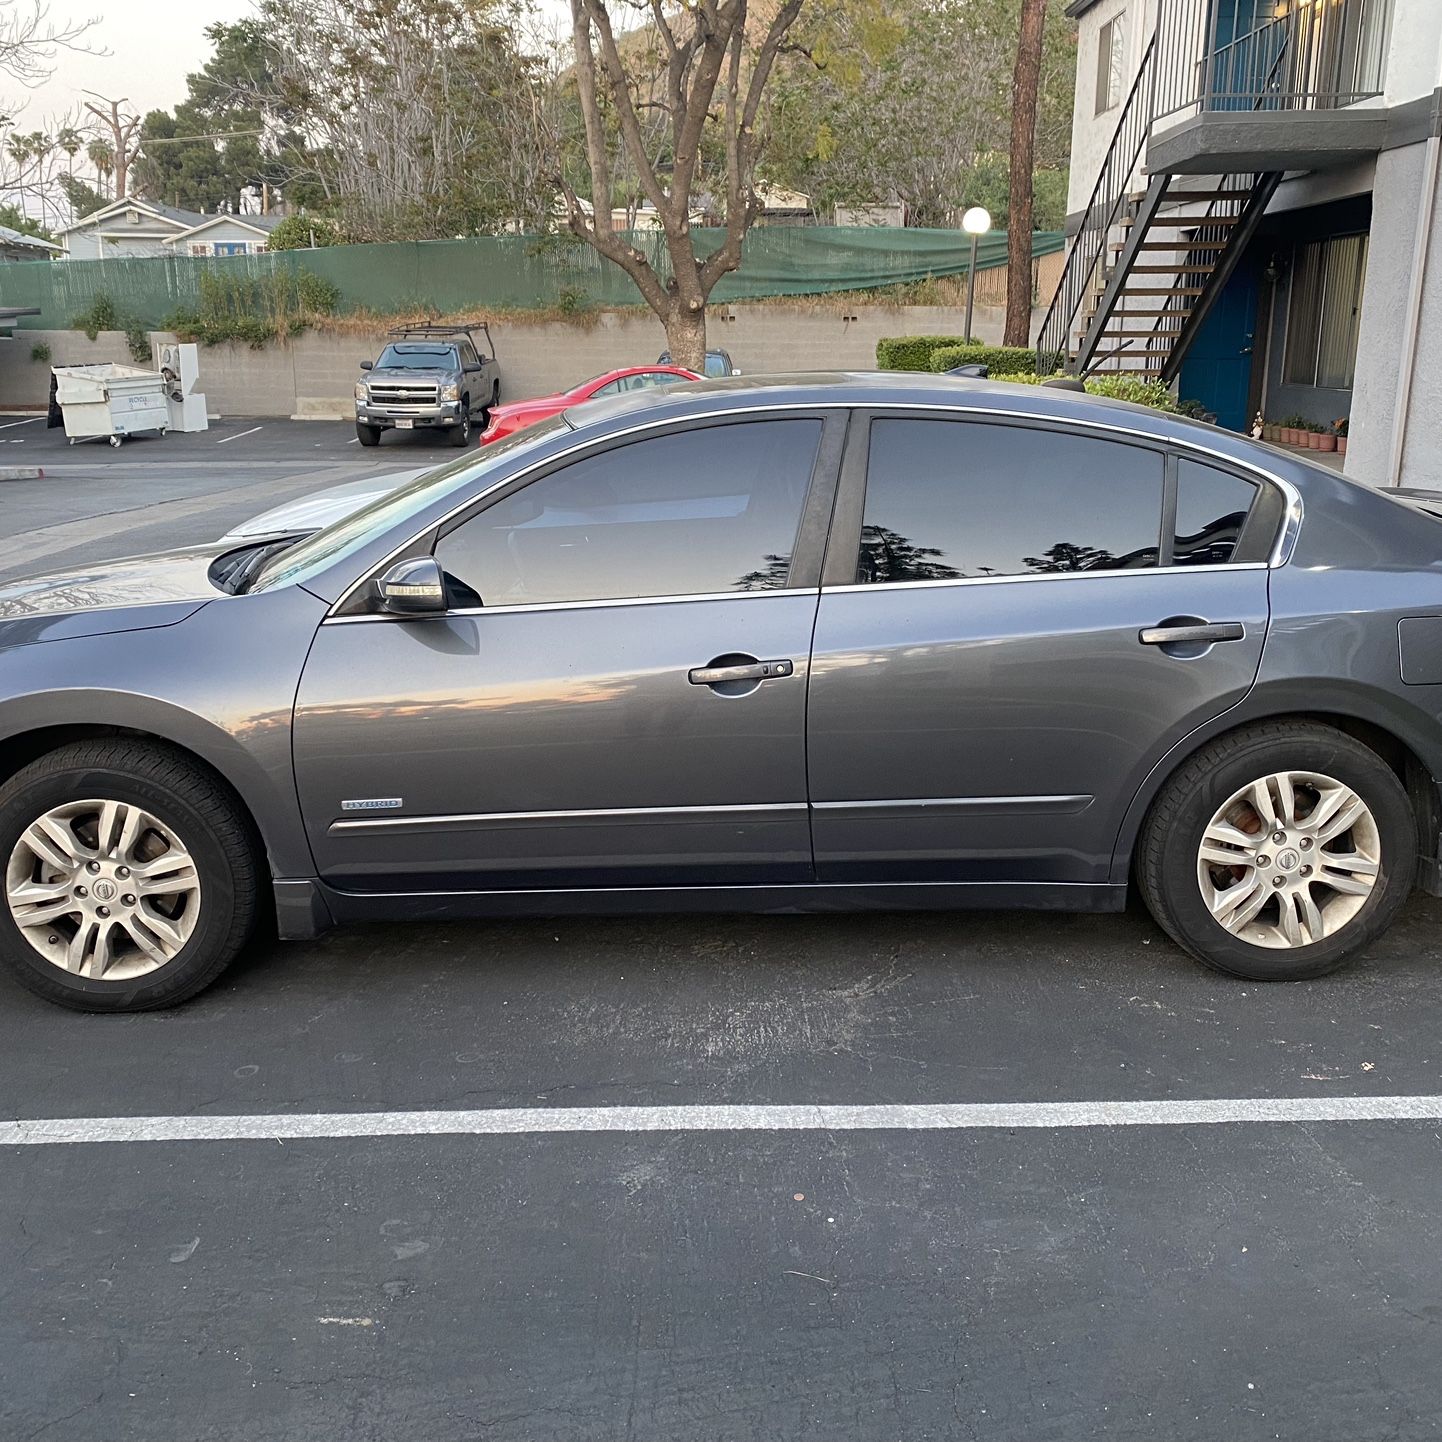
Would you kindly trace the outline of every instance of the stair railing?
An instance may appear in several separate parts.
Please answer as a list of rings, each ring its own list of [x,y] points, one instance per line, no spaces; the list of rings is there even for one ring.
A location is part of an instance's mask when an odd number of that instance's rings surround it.
[[[1110,235],[1120,219],[1130,193],[1151,130],[1153,66],[1156,38],[1154,34],[1148,43],[1077,234],[1070,251],[1056,292],[1038,335],[1036,367],[1038,374],[1047,375],[1069,362],[1073,329],[1105,258]]]

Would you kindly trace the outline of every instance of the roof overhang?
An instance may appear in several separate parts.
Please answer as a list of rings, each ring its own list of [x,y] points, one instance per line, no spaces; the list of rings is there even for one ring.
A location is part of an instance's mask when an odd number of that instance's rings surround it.
[[[229,224],[241,227],[262,238],[268,238],[271,232],[268,228],[254,223],[243,215],[227,214],[218,214],[206,219],[203,223],[177,232],[167,238],[167,243],[183,241],[218,225]]]
[[[1277,171],[1321,171],[1340,168],[1377,155],[1387,144],[1387,110],[1377,107],[1314,111],[1273,112],[1259,111],[1210,111],[1188,119],[1153,136],[1146,149],[1146,166],[1152,174],[1224,174]]]

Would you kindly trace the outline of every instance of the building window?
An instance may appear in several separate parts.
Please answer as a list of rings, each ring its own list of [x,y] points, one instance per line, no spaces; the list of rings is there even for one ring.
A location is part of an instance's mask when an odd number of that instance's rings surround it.
[[[1363,279],[1366,267],[1368,235],[1363,233],[1333,237],[1301,246],[1296,249],[1287,322],[1283,376],[1284,384],[1348,390],[1353,385]]]
[[[1095,105],[1095,114],[1101,114],[1119,104],[1123,93],[1125,24],[1125,11],[1105,23],[1100,30],[1097,63]]]
[[[190,247],[190,254],[194,257],[206,257],[209,253],[209,247],[202,243],[192,243]]]

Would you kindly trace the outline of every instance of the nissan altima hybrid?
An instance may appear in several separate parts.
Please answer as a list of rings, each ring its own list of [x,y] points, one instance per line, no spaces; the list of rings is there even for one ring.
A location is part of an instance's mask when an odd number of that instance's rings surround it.
[[[1415,886],[1437,894],[1442,707],[1442,497],[1386,495],[1215,428],[1067,391],[901,374],[728,379],[589,403],[407,483],[319,530],[95,564],[0,589],[0,961],[21,984],[61,1005],[103,1012],[178,1003],[216,979],[262,923],[291,939],[374,918],[472,918],[574,912],[1013,907],[1117,911],[1135,887],[1162,928],[1198,961],[1238,977],[1281,981],[1329,972],[1379,935]]]

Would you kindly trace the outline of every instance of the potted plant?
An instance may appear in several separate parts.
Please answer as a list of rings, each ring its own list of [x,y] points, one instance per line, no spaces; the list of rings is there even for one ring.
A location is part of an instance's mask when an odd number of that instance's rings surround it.
[[[1335,452],[1337,438],[1335,432],[1331,427],[1319,428],[1317,436],[1317,450],[1324,452]]]
[[[1339,455],[1345,455],[1347,451],[1347,441],[1349,426],[1349,421],[1347,417],[1341,417],[1334,421],[1332,428],[1336,438],[1336,450]]]
[[[1321,450],[1322,427],[1315,422],[1308,421],[1306,431],[1306,443],[1308,448],[1312,450]]]

